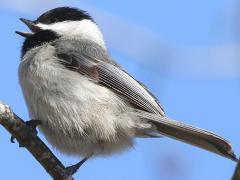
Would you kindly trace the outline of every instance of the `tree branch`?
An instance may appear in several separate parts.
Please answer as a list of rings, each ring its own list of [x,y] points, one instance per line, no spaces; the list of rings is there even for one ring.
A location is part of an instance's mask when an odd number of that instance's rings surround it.
[[[70,175],[66,175],[67,173],[67,169],[58,159],[45,144],[35,133],[31,133],[28,126],[24,123],[24,121],[20,118],[13,112],[12,111],[9,106],[4,104],[0,102],[0,123],[12,136],[18,140],[19,144],[27,149],[43,167],[51,177],[55,180],[73,180],[73,177]]]
[[[240,178],[240,158],[239,160],[235,170],[234,174],[232,178],[232,180],[239,180]]]

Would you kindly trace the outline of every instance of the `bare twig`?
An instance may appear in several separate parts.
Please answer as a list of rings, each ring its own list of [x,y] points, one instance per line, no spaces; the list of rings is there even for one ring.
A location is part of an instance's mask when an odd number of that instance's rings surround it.
[[[232,178],[232,180],[240,180],[240,158],[239,160],[235,170],[234,174]]]
[[[18,140],[19,144],[27,149],[43,167],[54,180],[73,180],[73,177],[70,175],[66,175],[67,169],[58,159],[45,144],[37,135],[33,133],[29,133],[29,128],[24,122],[21,118],[20,118],[14,113],[11,110],[8,106],[0,102],[0,123],[12,136]]]

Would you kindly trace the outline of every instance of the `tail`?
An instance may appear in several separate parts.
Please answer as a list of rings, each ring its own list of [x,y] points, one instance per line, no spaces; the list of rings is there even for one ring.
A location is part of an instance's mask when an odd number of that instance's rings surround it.
[[[231,145],[228,141],[221,137],[213,133],[184,123],[169,119],[166,117],[162,117],[158,115],[149,113],[141,112],[137,112],[137,116],[146,121],[147,119],[147,121],[155,126],[157,131],[162,135],[179,140],[192,145],[197,146],[204,149],[220,155],[224,157],[228,158],[232,160],[237,161],[237,159],[232,149]]]

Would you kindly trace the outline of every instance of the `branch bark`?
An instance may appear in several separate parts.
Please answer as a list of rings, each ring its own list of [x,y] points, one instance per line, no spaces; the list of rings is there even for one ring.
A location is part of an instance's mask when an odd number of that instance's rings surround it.
[[[239,180],[240,178],[240,158],[239,160],[235,170],[234,174],[232,178],[232,180]]]
[[[67,169],[58,159],[51,151],[41,139],[34,133],[28,133],[31,132],[29,128],[24,122],[21,118],[20,118],[13,112],[12,111],[9,106],[4,104],[0,102],[0,125],[1,125],[15,138],[16,138],[20,145],[26,148],[42,166],[47,172],[54,180],[73,180],[73,177],[70,175],[66,175],[67,171]]]

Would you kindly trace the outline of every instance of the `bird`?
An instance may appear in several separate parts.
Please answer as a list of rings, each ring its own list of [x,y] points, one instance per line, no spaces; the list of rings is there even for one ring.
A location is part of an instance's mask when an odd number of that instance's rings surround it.
[[[133,77],[113,59],[108,51],[102,32],[93,18],[89,13],[78,8],[65,6],[52,9],[45,12],[33,21],[22,18],[19,19],[28,26],[31,32],[15,31],[25,38],[21,50],[21,60],[18,71],[19,81],[25,100],[32,123],[37,123],[40,130],[45,136],[48,142],[59,151],[68,155],[76,155],[84,158],[74,166],[73,174],[89,158],[97,156],[109,156],[113,154],[122,152],[134,146],[134,139],[137,137],[146,138],[167,137],[172,138],[209,151],[235,161],[237,160],[230,143],[222,137],[214,133],[167,117],[162,107],[157,99],[150,91],[147,87]]]

